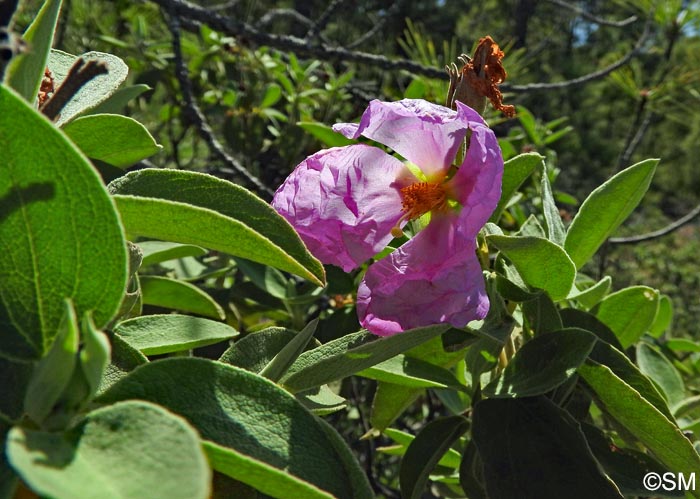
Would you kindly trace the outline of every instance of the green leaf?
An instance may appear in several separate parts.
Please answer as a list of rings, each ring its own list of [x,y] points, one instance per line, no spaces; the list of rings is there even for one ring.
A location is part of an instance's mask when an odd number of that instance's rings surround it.
[[[548,239],[559,246],[563,247],[566,236],[566,230],[563,223],[558,209],[555,203],[546,167],[542,171],[541,191],[544,216],[547,225]]]
[[[333,499],[334,496],[303,480],[275,467],[230,448],[221,446],[209,441],[203,441],[203,447],[213,469],[239,481],[249,485],[267,496],[282,499]]]
[[[492,235],[487,237],[487,242],[497,247],[513,264],[526,284],[534,288],[542,289],[548,293],[553,301],[557,301],[566,297],[571,289],[576,275],[576,267],[563,249],[550,241],[542,238],[530,237],[520,237]]]
[[[448,326],[440,325],[413,329],[396,335],[379,339],[375,335],[363,331],[345,336],[303,353],[291,367],[287,373],[279,382],[289,390],[295,392],[311,388],[355,374],[367,368],[375,365],[441,334],[447,330]]]
[[[53,343],[46,356],[41,359],[36,365],[25,396],[24,409],[28,416],[36,423],[41,424],[50,413],[68,385],[75,369],[80,340],[75,312],[70,302],[66,301],[64,305],[64,315]]]
[[[386,436],[395,441],[399,445],[385,448],[379,448],[376,450],[393,455],[405,455],[406,450],[416,437],[406,432],[392,428],[387,428],[382,431]],[[458,468],[462,457],[459,452],[452,448],[448,448],[444,454],[439,460],[437,464],[441,466],[453,468]]]
[[[549,296],[545,293],[540,293],[533,299],[523,302],[521,306],[523,317],[534,334],[537,335],[548,333],[562,329],[563,325],[558,309]]]
[[[614,232],[637,206],[648,189],[658,163],[658,159],[649,159],[631,166],[620,172],[593,191],[583,203],[574,219],[569,227],[565,243],[565,249],[578,269],[588,262],[598,249]]]
[[[308,409],[318,416],[324,416],[347,408],[347,400],[337,394],[327,385],[320,385],[322,386],[303,392],[296,393],[296,398]]]
[[[633,286],[613,293],[604,298],[596,308],[595,313],[597,318],[608,326],[615,334],[625,349],[637,341],[652,325],[657,313],[659,301],[659,294],[657,290],[644,286]]]
[[[533,152],[519,155],[509,160],[504,163],[504,171],[502,183],[502,190],[501,197],[496,208],[489,219],[490,222],[497,223],[503,211],[508,204],[511,198],[517,191],[522,184],[533,172],[537,167],[543,164],[544,157],[537,153]]]
[[[679,428],[653,406],[634,389],[617,376],[607,367],[594,362],[590,362],[580,366],[578,372],[596,394],[599,406],[649,449],[659,461],[675,473],[697,473],[700,468],[700,457],[689,440],[684,435]],[[695,490],[692,497],[700,497],[700,490]]]
[[[555,499],[559,498],[576,499],[623,499],[615,485],[602,473],[585,440],[578,423],[573,417],[546,398],[541,396],[530,398],[500,399],[488,399],[480,402],[474,407],[472,436],[483,462],[484,479],[489,499]]]
[[[469,429],[469,421],[461,416],[450,416],[433,421],[427,424],[410,444],[401,462],[400,475],[400,485],[403,498],[418,499],[422,496],[427,484],[429,475],[438,462],[452,445],[456,441]]]
[[[588,312],[572,308],[560,309],[560,316],[564,327],[573,327],[583,329],[593,333],[600,339],[610,344],[620,351],[624,350],[622,346],[612,330],[595,316]]]
[[[700,352],[700,343],[688,339],[682,338],[672,338],[667,340],[665,345],[670,349],[679,352]]]
[[[137,398],[155,402],[188,419],[199,431],[203,438],[287,472],[343,499],[371,497],[371,492],[364,473],[354,460],[342,439],[321,420],[312,415],[290,394],[266,379],[242,369],[217,362],[199,358],[169,358],[143,365],[115,384],[98,398],[98,402],[108,403],[131,398]]]
[[[465,389],[450,371],[431,363],[420,359],[400,354],[356,374],[368,378],[414,388],[446,388]]]
[[[304,350],[315,332],[319,321],[318,319],[314,319],[308,324],[288,342],[270,362],[260,371],[260,375],[276,383],[286,372],[289,368]]]
[[[602,300],[607,294],[610,289],[612,282],[611,276],[605,276],[604,278],[591,286],[582,290],[578,290],[575,286],[567,298],[576,300],[585,307],[590,309]]]
[[[143,250],[143,259],[140,266],[144,267],[170,260],[183,258],[189,256],[202,256],[206,254],[207,250],[199,246],[161,241],[139,241],[138,246]]]
[[[198,287],[186,282],[159,276],[140,276],[141,291],[144,304],[184,311],[222,320],[225,318],[225,312],[216,301]]]
[[[273,210],[271,206],[247,190],[231,183],[206,174],[175,170],[145,169],[130,173],[112,182],[109,187],[115,196],[127,233],[175,242],[194,244],[228,253],[291,272],[322,286],[326,280],[322,264],[308,252],[298,235],[287,221]]]
[[[581,329],[571,328],[540,335],[525,343],[508,364],[501,376],[484,387],[483,392],[486,396],[501,398],[526,397],[544,394],[558,387],[575,374],[576,370],[586,359],[593,348],[597,338],[592,334]]]
[[[10,64],[5,77],[5,84],[12,88],[23,98],[33,106],[36,102],[42,78],[45,71],[61,5],[61,0],[47,0],[21,38],[28,44],[28,53],[14,59]]]
[[[624,353],[611,345],[603,342],[597,342],[589,357],[591,360],[607,367],[611,370],[613,374],[619,378],[636,391],[649,403],[670,420],[673,418],[668,406],[667,402],[655,384],[646,376],[641,372],[637,366],[630,361]]]
[[[115,334],[110,334],[111,352],[111,360],[105,371],[99,388],[97,393],[101,393],[131,372],[137,367],[148,362],[147,357],[124,341],[121,337]]]
[[[217,343],[233,338],[239,334],[235,329],[223,323],[201,318],[182,315],[170,314],[166,315],[149,315],[133,318],[120,323],[112,330],[131,346],[146,355],[157,355],[182,351]]]
[[[99,388],[110,361],[111,348],[110,343],[106,334],[96,329],[94,323],[90,314],[86,314],[81,323],[81,340],[83,345],[81,349],[79,357],[81,369],[89,386],[89,393],[87,398],[90,399],[96,394]]]
[[[649,334],[655,338],[659,338],[666,331],[670,330],[673,320],[673,305],[669,296],[665,295],[660,295],[659,302],[659,307],[655,318],[649,329]]]
[[[606,473],[615,483],[625,496],[638,496],[647,497],[651,491],[644,488],[644,476],[651,472],[661,475],[669,471],[647,454],[634,450],[617,447],[610,439],[606,438],[601,430],[589,424],[583,423],[582,429],[594,455],[603,467]],[[668,491],[661,489],[654,492],[654,497],[683,497],[686,495],[681,491]]]
[[[107,65],[108,73],[99,75],[87,82],[63,108],[56,122],[57,126],[62,126],[71,120],[93,108],[111,96],[125,80],[128,74],[128,66],[118,57],[111,54],[99,52],[89,52],[78,56],[87,62],[93,60],[102,62]],[[49,55],[48,66],[54,76],[54,83],[56,87],[60,86],[78,57],[59,50],[51,50]]]
[[[420,99],[424,98],[427,90],[427,87],[423,79],[423,78],[415,76],[404,92],[404,98],[409,99]]]
[[[128,497],[143,497],[145,492],[152,499],[188,499],[207,498],[209,493],[210,472],[196,432],[182,419],[153,404],[140,401],[122,402],[91,412],[74,431],[64,434],[43,432],[17,427],[10,431],[7,447],[8,459],[28,485],[37,493],[57,499],[70,499],[79,498],[122,499]]]
[[[639,342],[636,347],[636,361],[640,371],[653,380],[661,389],[665,396],[669,406],[673,407],[682,402],[685,397],[685,387],[680,374],[670,361],[657,349],[645,342]]]
[[[304,130],[316,138],[327,147],[341,147],[356,143],[355,141],[347,138],[335,131],[330,127],[324,124],[316,122],[298,122],[297,125]]]
[[[278,327],[271,327],[248,335],[237,341],[222,354],[219,361],[239,367],[255,373],[260,373],[285,346],[296,337],[297,333],[294,331]]]
[[[63,130],[85,155],[92,159],[102,161],[116,167],[123,168],[127,167],[158,152],[163,147],[156,143],[154,139],[144,126],[132,118],[113,114],[95,114],[76,119],[65,125]]]
[[[84,113],[85,115],[98,114],[121,114],[128,103],[135,98],[152,88],[145,84],[137,84],[118,89],[105,100],[95,107],[88,110]]]
[[[272,296],[283,300],[289,298],[288,279],[279,271],[271,267],[240,258],[236,258],[236,265],[256,286],[270,294]]]
[[[281,87],[274,83],[267,86],[265,93],[260,104],[260,108],[265,108],[270,107],[277,103],[281,97],[282,93]]]
[[[118,310],[127,281],[127,258],[126,245],[117,214],[98,175],[62,134],[42,116],[7,88],[0,86],[0,130],[12,130],[11,134],[0,134],[0,245],[3,249],[3,257],[0,262],[0,351],[5,355],[21,359],[37,359],[43,355],[55,335],[64,312],[64,298],[72,299],[78,317],[93,309],[96,327],[103,327]],[[37,137],[41,137],[41,147],[37,147]]]

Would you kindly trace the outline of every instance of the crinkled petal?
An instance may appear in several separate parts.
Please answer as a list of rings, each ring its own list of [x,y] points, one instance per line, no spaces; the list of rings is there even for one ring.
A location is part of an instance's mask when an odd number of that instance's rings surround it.
[[[464,116],[464,120],[468,121],[471,132],[467,153],[462,164],[450,182],[451,188],[461,206],[459,227],[466,238],[474,238],[483,225],[487,222],[497,205],[500,198],[504,163],[498,141],[494,133],[484,122],[480,115],[464,104],[457,101],[458,113]]]
[[[335,125],[333,129],[349,138],[356,138],[361,135],[386,145],[420,168],[423,173],[431,180],[437,180],[447,173],[466,134],[468,123],[462,115],[448,108],[418,99],[405,99],[397,102],[382,102],[378,100],[372,100],[363,115],[359,124],[344,123]]]
[[[324,263],[336,265],[347,271],[352,270],[383,249],[392,238],[390,231],[402,216],[400,188],[416,180],[401,162],[377,148],[363,145],[350,146],[323,150],[307,158],[294,170],[275,194],[272,205],[297,231],[311,252]]]
[[[358,290],[357,307],[361,324],[370,331],[382,336],[395,334],[411,328],[442,323],[448,323],[456,327],[463,327],[470,321],[484,318],[488,312],[489,304],[481,268],[475,253],[475,238],[465,238],[460,230],[457,215],[451,214],[436,218],[418,235],[385,258],[370,266]]]

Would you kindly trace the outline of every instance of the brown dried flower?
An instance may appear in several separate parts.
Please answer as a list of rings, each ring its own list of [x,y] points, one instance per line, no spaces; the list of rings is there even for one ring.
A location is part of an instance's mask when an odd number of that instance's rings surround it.
[[[516,109],[511,105],[504,105],[502,101],[502,94],[498,86],[506,79],[507,73],[501,62],[504,56],[503,52],[489,35],[480,39],[472,59],[463,53],[458,60],[464,65],[460,71],[455,63],[446,67],[450,80],[447,101],[447,107],[455,108],[455,101],[464,102],[482,115],[486,104],[486,97],[490,100],[495,109],[502,111],[508,117],[513,117]]]
[[[39,107],[41,107],[53,94],[55,90],[53,77],[48,67],[45,70],[44,76],[42,79],[40,87],[38,94]]]

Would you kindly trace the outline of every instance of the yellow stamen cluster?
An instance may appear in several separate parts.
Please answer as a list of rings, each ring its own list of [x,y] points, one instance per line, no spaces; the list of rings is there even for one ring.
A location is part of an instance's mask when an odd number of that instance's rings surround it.
[[[394,237],[401,237],[403,233],[400,227],[401,223],[406,220],[414,220],[427,213],[434,210],[444,210],[447,206],[447,195],[443,183],[417,182],[401,189],[402,201],[402,210],[404,214],[392,229],[391,232]]]

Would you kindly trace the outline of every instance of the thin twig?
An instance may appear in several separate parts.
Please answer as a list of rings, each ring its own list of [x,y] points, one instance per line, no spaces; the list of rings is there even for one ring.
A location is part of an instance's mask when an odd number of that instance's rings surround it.
[[[172,42],[175,64],[175,74],[181,88],[184,100],[183,113],[186,118],[190,120],[210,149],[226,166],[244,178],[263,196],[271,197],[274,193],[235,159],[229,155],[215,137],[205,117],[199,108],[195,101],[189,76],[182,55],[180,31],[180,21],[176,13],[171,11],[167,17],[169,30],[172,36]]]
[[[564,89],[584,84],[604,77],[628,63],[642,48],[648,37],[651,32],[651,22],[647,22],[645,29],[633,48],[619,60],[600,70],[572,79],[559,82],[549,83],[535,83],[523,85],[515,85],[504,83],[500,85],[501,90],[509,92],[526,92],[544,90]]]
[[[103,61],[93,60],[86,61],[82,58],[78,58],[71,67],[63,82],[50,99],[41,106],[40,111],[50,120],[55,120],[68,102],[78,93],[82,87],[97,76],[108,73],[107,65]]]
[[[361,36],[351,43],[347,44],[347,48],[351,50],[359,46],[372,37],[382,29],[386,23],[388,19],[390,19],[397,14],[404,3],[404,0],[395,0],[390,7],[381,18],[377,21],[373,27]]]
[[[601,18],[577,6],[561,0],[547,0],[549,2],[561,7],[572,11],[584,18],[597,24],[602,25],[616,27],[624,27],[638,20],[637,16],[632,16],[620,21],[613,21]]]
[[[310,27],[314,24],[310,19],[293,9],[287,8],[274,8],[276,9],[271,9],[262,16],[256,24],[256,28],[263,28],[269,25],[275,20],[279,18],[289,18],[306,26]]]
[[[700,215],[700,205],[698,205],[686,215],[662,228],[658,230],[651,232],[635,236],[611,238],[607,241],[612,244],[631,244],[654,239],[667,235],[683,226],[687,224]]]
[[[320,32],[324,30],[330,20],[335,12],[344,2],[344,0],[333,0],[319,18],[310,28],[307,32],[304,37],[305,40],[310,41],[317,37]]]

